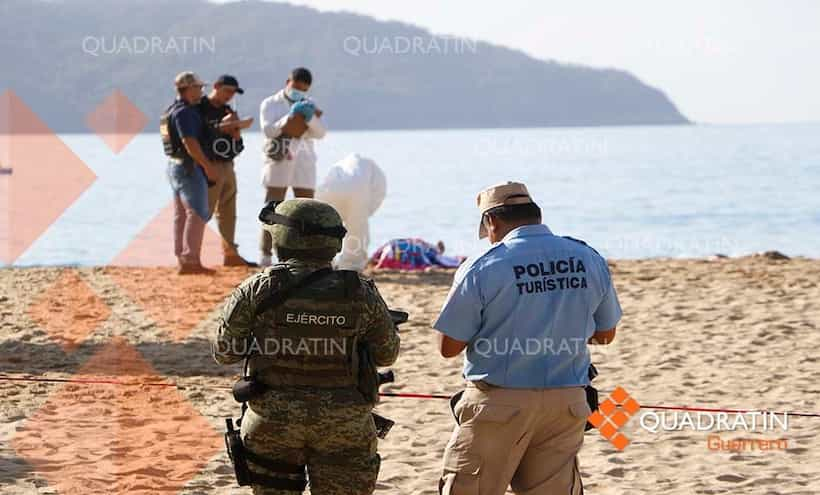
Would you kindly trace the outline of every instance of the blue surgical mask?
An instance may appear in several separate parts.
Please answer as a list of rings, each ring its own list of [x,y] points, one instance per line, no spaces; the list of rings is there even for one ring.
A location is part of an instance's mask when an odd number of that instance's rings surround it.
[[[292,87],[288,87],[285,91],[288,98],[293,101],[299,101],[307,98],[307,92],[296,89]]]

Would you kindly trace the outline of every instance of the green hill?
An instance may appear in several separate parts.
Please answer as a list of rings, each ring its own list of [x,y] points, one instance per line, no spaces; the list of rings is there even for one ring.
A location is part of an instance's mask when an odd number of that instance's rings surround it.
[[[192,69],[208,81],[225,72],[236,75],[247,92],[237,103],[242,115],[257,115],[260,101],[282,86],[289,68],[304,64],[314,72],[314,96],[326,113],[325,121],[333,129],[440,128],[681,124],[689,122],[666,96],[625,71],[591,68],[535,59],[519,51],[482,42],[438,36],[414,26],[345,13],[326,13],[287,4],[254,1],[214,4],[196,0],[101,1],[97,0],[54,1],[6,0],[0,6],[0,49],[5,67],[0,79],[0,91],[13,90],[57,132],[86,132],[85,115],[115,89],[121,90],[153,120],[173,97],[172,78],[179,70]]]

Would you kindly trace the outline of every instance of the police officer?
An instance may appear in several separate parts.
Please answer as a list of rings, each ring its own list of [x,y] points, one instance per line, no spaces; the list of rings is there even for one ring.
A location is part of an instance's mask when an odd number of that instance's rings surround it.
[[[226,74],[220,76],[214,83],[210,94],[202,97],[199,108],[209,132],[209,139],[206,152],[213,160],[218,172],[214,186],[208,189],[208,200],[209,210],[214,214],[222,238],[223,264],[227,266],[257,266],[239,256],[235,242],[236,218],[237,184],[233,160],[244,150],[244,143],[239,128],[230,124],[240,122],[237,113],[229,104],[235,94],[245,94],[236,77]]]
[[[583,494],[576,456],[581,447],[586,419],[590,412],[583,387],[589,384],[588,373],[590,358],[587,343],[608,343],[613,340],[621,311],[606,261],[594,250],[581,241],[554,235],[541,221],[541,210],[533,201],[524,184],[511,182],[487,188],[476,198],[481,215],[479,238],[488,237],[492,244],[484,253],[465,262],[455,274],[453,285],[434,326],[439,332],[439,351],[447,359],[466,350],[463,373],[468,384],[453,409],[458,423],[444,452],[444,467],[440,485],[441,493],[452,495],[503,495],[509,485],[515,494]]]
[[[179,274],[214,273],[201,265],[200,256],[205,226],[211,215],[208,205],[208,187],[213,178],[217,177],[217,167],[202,149],[207,139],[206,129],[197,106],[203,95],[202,89],[205,84],[194,72],[182,72],[175,77],[175,84],[178,95],[176,100],[162,115],[160,121],[160,132],[165,154],[170,158],[167,172],[174,196],[174,248],[179,264]]]
[[[272,212],[266,207],[270,232],[279,262],[243,282],[232,294],[222,313],[213,347],[215,359],[222,364],[238,362],[248,353],[248,342],[253,341],[246,375],[262,386],[263,393],[252,399],[241,423],[241,436],[247,449],[258,462],[251,462],[249,466],[257,482],[253,483],[253,494],[292,495],[301,493],[300,486],[291,486],[305,466],[313,495],[353,495],[373,493],[380,465],[375,426],[370,414],[378,396],[377,389],[362,390],[361,375],[369,366],[389,366],[398,357],[399,337],[385,304],[373,282],[359,277],[355,272],[332,271],[331,260],[340,250],[345,232],[339,214],[328,204],[312,199],[295,199],[282,202]],[[268,302],[285,293],[290,294],[273,305]]]

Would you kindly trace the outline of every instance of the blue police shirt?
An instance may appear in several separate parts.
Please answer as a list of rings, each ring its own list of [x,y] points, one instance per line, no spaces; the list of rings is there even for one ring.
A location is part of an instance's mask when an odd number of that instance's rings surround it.
[[[550,388],[589,385],[588,372],[590,358],[587,342],[594,332],[614,328],[622,313],[606,262],[597,252],[580,241],[553,235],[545,225],[527,225],[515,229],[482,254],[465,262],[456,273],[452,288],[433,327],[450,338],[467,343],[464,365],[464,377],[471,381],[483,380],[494,385],[513,388]]]

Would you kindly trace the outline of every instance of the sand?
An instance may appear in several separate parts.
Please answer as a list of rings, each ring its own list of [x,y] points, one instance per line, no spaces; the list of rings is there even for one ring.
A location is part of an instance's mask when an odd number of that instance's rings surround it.
[[[250,491],[235,487],[222,443],[223,419],[239,412],[227,389],[239,368],[217,366],[210,356],[210,338],[218,310],[230,288],[251,272],[243,269],[221,270],[217,277],[178,277],[169,269],[85,268],[0,269],[0,373],[6,377],[73,378],[95,383],[37,383],[0,381],[0,494],[177,493],[241,494]],[[759,256],[734,259],[616,261],[612,268],[625,314],[615,343],[592,351],[602,376],[595,382],[605,395],[620,385],[642,404],[820,411],[820,359],[814,347],[820,327],[820,260],[776,260]],[[747,438],[787,441],[787,448],[768,451],[725,452],[708,449],[708,432],[682,431],[653,433],[642,429],[636,416],[621,430],[632,442],[620,452],[594,430],[588,433],[580,457],[587,493],[743,494],[820,494],[820,418],[790,418],[789,430],[750,434],[722,432],[721,439]],[[398,381],[382,391],[450,394],[461,387],[460,361],[438,358],[430,325],[447,292],[453,272],[419,274],[378,273],[374,276],[388,304],[411,313],[411,322],[402,327],[402,352],[394,368]],[[441,454],[453,425],[446,401],[385,398],[377,410],[398,423],[380,448],[384,459],[377,494],[436,494]]]

